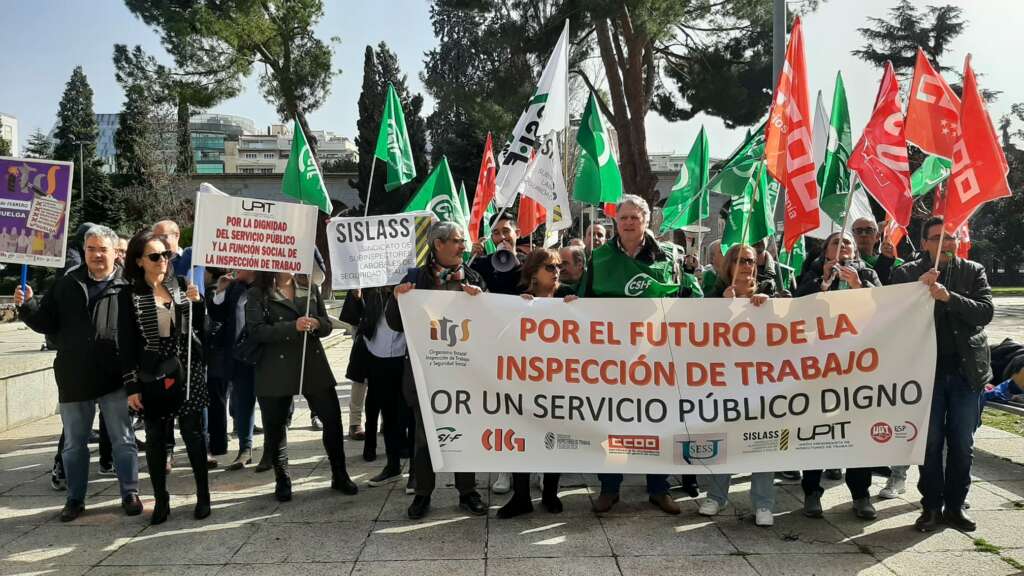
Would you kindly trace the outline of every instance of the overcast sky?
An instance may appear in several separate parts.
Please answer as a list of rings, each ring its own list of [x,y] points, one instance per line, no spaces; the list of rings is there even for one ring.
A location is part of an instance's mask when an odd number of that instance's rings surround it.
[[[150,53],[163,55],[156,35],[116,0],[65,1],[51,0],[5,0],[0,51],[0,111],[18,117],[22,147],[36,127],[48,132],[54,124],[60,96],[74,66],[82,64],[95,93],[94,104],[96,113],[119,112],[124,94],[114,79],[112,48],[113,43],[140,44]],[[344,71],[334,79],[331,93],[324,107],[310,115],[310,125],[351,137],[355,135],[364,46],[384,41],[395,51],[414,91],[423,91],[418,76],[423,67],[424,53],[435,45],[426,0],[325,0],[326,13],[317,33],[322,37],[340,36],[342,43],[335,51],[334,66]],[[821,89],[829,107],[836,71],[841,69],[846,83],[855,137],[866,122],[882,74],[849,53],[864,43],[855,29],[866,25],[868,16],[883,17],[898,0],[830,0],[805,18],[805,40],[812,101]],[[961,69],[964,56],[971,51],[976,71],[985,75],[979,81],[986,88],[1003,92],[999,100],[989,108],[993,120],[1008,112],[1011,104],[1024,101],[1024,76],[1019,69],[1019,38],[1024,20],[1024,0],[933,0],[931,4],[952,4],[962,7],[969,27],[954,43],[943,64]],[[742,130],[728,131],[718,119],[702,117],[683,123],[668,123],[652,112],[647,119],[650,153],[687,152],[702,122],[708,129],[712,156],[727,155],[742,139]],[[254,73],[243,94],[216,107],[213,111],[250,117],[259,128],[279,121],[273,107],[262,99]],[[433,105],[427,94],[427,108]]]

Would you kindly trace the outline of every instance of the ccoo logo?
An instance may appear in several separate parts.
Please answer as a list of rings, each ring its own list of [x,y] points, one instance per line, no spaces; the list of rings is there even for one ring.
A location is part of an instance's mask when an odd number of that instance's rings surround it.
[[[470,336],[470,320],[466,319],[458,324],[444,316],[439,320],[431,320],[430,339],[436,341],[444,341],[448,347],[454,347],[457,342],[465,342],[469,340]]]
[[[525,439],[521,437],[516,437],[514,430],[510,429],[495,428],[485,430],[481,437],[481,442],[484,449],[488,451],[492,451],[525,452]]]

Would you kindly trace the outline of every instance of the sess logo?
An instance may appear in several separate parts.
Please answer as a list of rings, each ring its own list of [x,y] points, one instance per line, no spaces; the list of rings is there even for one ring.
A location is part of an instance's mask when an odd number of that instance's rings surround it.
[[[481,437],[481,444],[485,450],[499,452],[503,451],[514,452],[525,452],[525,439],[521,437],[516,437],[514,430],[510,429],[495,428],[485,430]]]
[[[629,280],[625,286],[625,292],[626,296],[633,297],[643,294],[653,282],[653,278],[643,273],[638,273]]]
[[[724,464],[726,460],[726,438],[724,434],[702,434],[704,435],[674,436],[675,447],[674,458],[676,464],[696,465]]]
[[[457,342],[465,342],[469,340],[470,336],[469,326],[471,321],[467,318],[458,324],[443,316],[440,320],[431,320],[430,337],[431,340],[445,342],[447,346],[454,347]]]

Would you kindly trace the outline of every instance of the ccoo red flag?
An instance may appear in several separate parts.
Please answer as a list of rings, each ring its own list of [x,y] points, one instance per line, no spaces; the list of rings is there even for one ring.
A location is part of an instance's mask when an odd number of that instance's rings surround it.
[[[947,196],[945,187],[941,183],[935,187],[934,192],[931,216],[942,216],[946,210],[946,200]]]
[[[961,102],[942,77],[934,69],[920,48],[918,50],[915,71],[910,91],[905,126],[906,140],[929,154],[951,159],[954,146],[959,137],[959,129]]]
[[[970,54],[965,60],[963,93],[964,97],[961,109],[959,138],[953,150],[952,160],[953,164],[948,187],[945,214],[945,231],[951,234],[961,227],[980,206],[986,202],[1011,195],[1007,180],[1008,166],[993,125],[979,93],[974,73],[970,66]]]
[[[546,219],[546,211],[543,205],[524,194],[520,196],[519,207],[517,222],[520,236],[527,236],[533,233],[541,223],[544,223]]]
[[[899,96],[899,85],[890,61],[886,66],[873,113],[858,142],[852,151],[848,164],[850,170],[856,173],[864,187],[901,226],[909,225],[914,199],[911,194],[909,160],[906,145],[902,107]]]
[[[965,222],[960,230],[959,241],[957,248],[957,256],[962,259],[968,259],[970,250],[972,246],[970,236],[969,226],[967,222]]]
[[[906,229],[893,220],[892,216],[887,214],[884,225],[883,234],[883,242],[888,242],[895,247],[898,247],[903,238],[906,236]]]
[[[492,135],[488,133],[477,182],[469,223],[469,232],[471,241],[475,243],[479,238],[480,224],[487,206],[495,196],[496,188],[496,165],[493,154]]]
[[[784,65],[776,89],[765,135],[765,158],[768,173],[783,186],[786,192],[784,238],[784,246],[790,251],[802,235],[819,227],[818,187],[816,169],[813,156],[812,133],[801,19],[794,20]]]

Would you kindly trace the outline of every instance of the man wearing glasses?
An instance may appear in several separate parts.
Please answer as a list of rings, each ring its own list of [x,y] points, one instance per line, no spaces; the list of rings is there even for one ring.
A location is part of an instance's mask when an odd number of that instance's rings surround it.
[[[958,235],[942,234],[944,219],[933,216],[924,223],[922,235],[924,251],[920,258],[897,269],[892,276],[892,284],[919,281],[927,285],[935,303],[937,363],[925,457],[918,483],[923,511],[914,526],[921,532],[935,531],[941,521],[959,530],[967,532],[975,530],[976,524],[962,509],[970,486],[973,451],[973,436],[980,419],[979,398],[984,386],[991,380],[990,353],[984,328],[992,319],[994,310],[990,287],[982,264],[956,257]],[[942,460],[944,447],[947,451],[945,465]]]
[[[893,271],[905,262],[897,256],[895,245],[884,238],[879,246],[879,229],[877,223],[868,218],[858,218],[853,224],[852,230],[861,260],[875,271],[883,285],[888,285]]]

